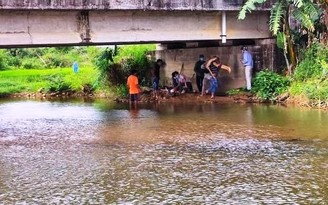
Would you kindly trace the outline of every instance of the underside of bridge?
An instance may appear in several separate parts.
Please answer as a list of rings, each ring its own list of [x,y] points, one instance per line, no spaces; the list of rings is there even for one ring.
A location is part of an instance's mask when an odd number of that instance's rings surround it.
[[[222,40],[222,36],[226,36],[227,40],[240,39],[262,39],[270,37],[267,20],[269,15],[268,12],[257,12],[250,14],[246,20],[242,21],[237,20],[237,11],[225,11],[225,19],[222,18],[223,12],[215,11],[202,12],[198,11],[141,11],[134,10],[120,11],[116,10],[106,11],[68,11],[48,10],[44,11],[40,10],[22,10],[18,11],[8,10],[0,10],[0,47],[20,47],[43,46],[66,45],[101,45],[118,44],[141,43],[158,43],[201,41],[218,41]]]

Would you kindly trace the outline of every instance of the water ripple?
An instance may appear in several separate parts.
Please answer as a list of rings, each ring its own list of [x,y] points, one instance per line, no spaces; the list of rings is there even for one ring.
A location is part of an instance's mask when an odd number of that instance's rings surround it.
[[[9,112],[11,105],[0,105],[1,122],[0,127],[0,204],[7,204],[327,204],[328,198],[328,144],[324,137],[309,139],[293,132],[284,135],[285,128],[273,124],[264,125],[260,123],[237,123],[238,119],[229,120],[230,110],[217,109],[220,115],[212,114],[214,108],[209,112],[190,112],[171,116],[169,112],[142,109],[130,116],[129,110],[115,110],[101,111],[85,105],[77,109],[76,105],[64,104],[61,111],[61,104],[37,104],[45,114],[23,114],[18,117]],[[233,109],[243,113],[243,107]],[[33,107],[33,103],[28,103],[28,107]],[[23,103],[14,106],[27,106]],[[180,119],[184,119],[183,123],[178,123]],[[7,107],[5,112],[1,107]],[[60,114],[56,116],[54,110]],[[60,111],[70,112],[64,114]],[[21,107],[20,112],[25,111]]]

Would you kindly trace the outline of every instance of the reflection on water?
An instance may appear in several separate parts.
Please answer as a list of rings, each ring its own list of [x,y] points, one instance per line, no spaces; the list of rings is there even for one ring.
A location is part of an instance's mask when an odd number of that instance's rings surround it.
[[[323,112],[273,106],[213,104],[197,105],[181,105],[169,104],[139,105],[137,108],[100,101],[90,102],[77,101],[60,102],[10,101],[0,103],[0,204],[173,204],[326,204],[328,200],[328,128],[328,114]]]

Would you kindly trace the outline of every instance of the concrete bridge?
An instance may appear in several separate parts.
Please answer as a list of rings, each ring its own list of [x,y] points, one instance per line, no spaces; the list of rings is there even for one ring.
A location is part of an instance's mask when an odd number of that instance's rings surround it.
[[[237,0],[115,0],[0,0],[0,47],[56,45],[90,45],[134,43],[157,42],[168,42],[207,41],[241,39],[261,39],[271,37],[268,28],[268,12],[265,7],[249,15],[245,21],[237,21],[237,15],[243,0]]]
[[[170,81],[170,74],[175,70],[179,70],[184,64],[184,72],[188,77],[193,77],[193,66],[199,54],[204,54],[207,58],[211,55],[219,55],[223,63],[231,66],[233,71],[231,75],[221,74],[221,91],[236,87],[244,86],[243,67],[239,64],[240,54],[240,45],[248,45],[254,55],[255,63],[255,71],[264,68],[274,68],[276,64],[276,47],[268,28],[270,1],[257,11],[248,15],[245,21],[236,20],[243,0],[0,0],[0,48],[15,47],[49,46],[72,45],[99,45],[145,43],[160,43],[155,57],[162,58],[166,63],[166,67],[162,69],[163,83],[167,85]]]

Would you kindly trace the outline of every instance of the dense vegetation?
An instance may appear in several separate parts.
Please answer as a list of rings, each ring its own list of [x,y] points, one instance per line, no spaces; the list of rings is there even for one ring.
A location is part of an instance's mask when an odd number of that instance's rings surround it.
[[[41,92],[57,92],[80,91],[86,87],[92,87],[92,85],[95,81],[97,77],[97,70],[89,67],[85,67],[77,73],[72,72],[71,68],[44,69],[40,70],[35,69],[21,70],[13,70],[1,71],[0,80],[0,96],[16,93],[26,92],[30,93]]]
[[[291,95],[298,98],[302,103],[312,107],[323,107],[321,106],[327,107],[328,103],[328,47],[324,45],[320,44],[313,44],[310,48],[304,51],[303,59],[297,67],[293,76],[293,83],[291,84],[290,91]]]
[[[150,82],[148,73],[151,63],[146,54],[150,51],[155,49],[154,45],[135,45],[133,46],[124,46],[116,48],[90,47],[72,47],[56,48],[4,49],[0,50],[0,96],[24,92],[43,92],[47,93],[56,92],[81,92],[86,88],[90,91],[97,91],[115,95],[126,95],[126,90],[125,81],[130,69],[133,68],[138,69],[141,81],[144,85]],[[77,62],[79,67],[78,72],[73,72],[72,63]]]
[[[253,82],[253,91],[257,97],[263,100],[275,100],[280,95],[288,92],[293,100],[296,100],[297,102],[310,107],[328,107],[328,46],[318,43],[314,43],[312,46],[302,51],[302,59],[295,69],[295,71],[292,75],[286,76],[279,75],[276,73],[269,71],[262,71],[256,74],[256,76]]]
[[[93,67],[93,62],[96,56],[99,55],[100,50],[95,47],[60,47],[58,48],[32,48],[26,49],[22,48],[4,49],[0,49],[0,70],[21,69],[49,69],[58,68],[71,67],[74,61],[78,62],[80,66],[85,67]]]
[[[101,52],[99,56],[96,61],[96,66],[100,72],[98,81],[102,84],[109,85],[108,89],[120,96],[127,95],[126,78],[130,73],[131,69],[136,69],[138,72],[138,76],[140,85],[145,86],[149,86],[151,82],[150,70],[153,63],[148,55],[150,54],[150,52],[155,50],[155,45],[139,45],[137,46],[127,46],[111,49],[107,49]]]
[[[266,72],[261,72],[256,75],[254,82],[254,88],[253,92],[261,99],[271,100],[276,98],[280,93],[288,91],[292,98],[301,103],[313,107],[328,107],[328,84],[327,80],[328,64],[328,51],[327,47],[328,23],[328,0],[311,1],[307,0],[277,0],[272,6],[270,13],[271,13],[269,22],[270,30],[277,40],[277,45],[283,52],[285,58],[286,64],[287,77],[279,76],[274,73]],[[238,19],[245,19],[247,13],[256,9],[256,7],[266,2],[265,0],[246,0],[242,8],[239,13]],[[294,21],[294,25],[290,25],[291,19]]]
[[[77,92],[81,91],[86,87],[92,89],[99,72],[93,68],[93,61],[100,51],[95,47],[66,47],[64,48],[35,48],[25,49],[21,48],[9,49],[4,49],[0,50],[0,68],[1,72],[0,79],[0,96],[16,93],[55,92]],[[78,62],[79,68],[78,72],[74,73],[72,69],[73,62]]]

